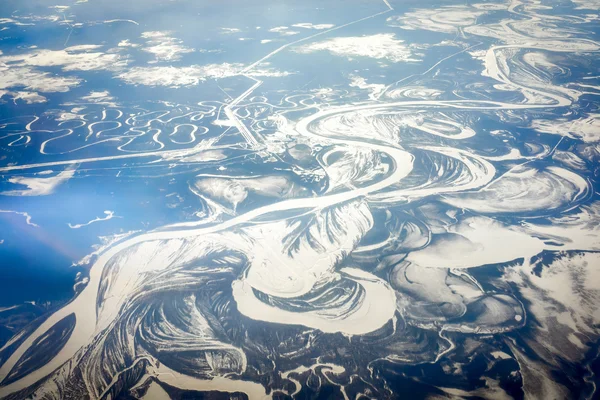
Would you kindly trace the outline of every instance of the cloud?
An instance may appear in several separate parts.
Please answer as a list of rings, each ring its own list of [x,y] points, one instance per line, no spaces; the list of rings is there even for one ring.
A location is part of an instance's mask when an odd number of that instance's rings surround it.
[[[269,32],[280,33],[278,32],[283,32],[289,29],[287,26],[280,26],[278,27],[277,27],[269,29]]]
[[[269,63],[260,63],[262,67],[254,68],[249,72],[244,75],[256,77],[283,77],[288,76],[293,74],[292,72],[284,71],[280,71],[273,68],[268,67]]]
[[[117,77],[129,84],[137,84],[151,86],[164,86],[173,88],[196,85],[208,79],[216,79],[230,77],[239,75],[245,66],[238,63],[225,63],[221,64],[210,64],[202,66],[195,65],[187,67],[160,66],[146,67],[135,67],[118,75]],[[258,76],[280,77],[292,74],[284,71],[279,71],[269,68],[257,68],[247,75]]]
[[[126,62],[120,60],[120,55],[116,54],[109,54],[95,50],[103,46],[95,45],[81,45],[67,48],[63,50],[36,50],[26,53],[15,55],[0,57],[0,64],[4,64],[8,66],[17,66],[24,67],[28,66],[37,67],[61,67],[65,71],[70,71],[79,70],[83,71],[100,70],[113,70],[119,67],[126,65]]]
[[[41,70],[46,67],[58,67],[65,71],[98,71],[103,70],[113,72],[115,77],[127,83],[154,86],[179,87],[196,85],[208,79],[215,79],[239,75],[245,66],[238,63],[211,64],[202,66],[194,65],[184,67],[162,66],[142,66],[127,68],[129,62],[115,51],[104,52],[101,45],[78,45],[59,50],[52,50],[32,48],[21,54],[5,55],[0,52],[0,94],[8,95],[8,89],[23,89],[17,96],[28,103],[39,102],[46,99],[32,92],[66,92],[83,81],[76,77],[55,75]],[[155,55],[155,62],[178,60],[182,54],[196,51],[182,45],[182,41],[171,36],[169,32],[157,31],[143,32],[141,37],[147,41],[142,50]],[[93,92],[81,98],[85,101],[109,105],[116,105],[108,92]],[[254,76],[263,76],[278,77],[291,74],[268,68],[261,68],[255,68],[250,72]],[[123,39],[119,44],[120,48],[140,46]],[[199,50],[203,52],[212,52],[212,50]]]
[[[57,92],[66,92],[80,84],[82,80],[76,77],[57,75],[39,70],[46,67],[59,67],[64,71],[91,71],[102,70],[117,71],[128,63],[117,54],[111,54],[100,51],[101,45],[78,45],[59,50],[53,50],[30,48],[26,53],[11,55],[4,55],[0,52],[0,90],[12,88],[24,88],[23,92],[17,96],[28,103],[41,102],[43,97],[27,92],[40,92],[44,93]]]
[[[58,5],[54,5],[56,6],[50,6],[49,8],[53,9],[58,12],[63,12],[67,11],[70,7],[71,6]]]
[[[28,104],[33,104],[44,103],[48,101],[46,97],[43,96],[36,92],[22,91],[16,91],[14,92],[10,91],[6,91],[0,90],[0,98],[4,96],[11,96],[16,105],[17,100],[21,100]]]
[[[404,41],[396,39],[394,34],[376,34],[376,35],[353,37],[339,37],[294,48],[297,53],[310,53],[318,51],[328,51],[333,54],[346,57],[350,59],[354,57],[366,57],[383,60],[383,59],[395,62],[420,61],[410,48],[404,44]]]
[[[183,54],[194,52],[194,49],[184,46],[182,40],[172,37],[171,32],[165,31],[151,31],[142,33],[141,37],[146,39],[147,45],[142,50],[150,53],[154,55],[156,59],[155,62],[166,61],[175,61],[180,59]]]
[[[175,67],[170,66],[168,67],[135,67],[118,75],[118,78],[130,84],[138,84],[150,86],[161,86],[176,87],[196,85],[204,80],[212,78],[222,78],[236,75],[238,71],[234,64],[211,64],[203,66]]]
[[[60,12],[62,14],[46,15],[24,15],[20,16],[12,15],[11,18],[0,18],[0,24],[10,24],[20,26],[31,26],[36,25],[37,22],[44,22],[57,23],[60,25],[79,26],[83,25],[80,23],[76,23],[70,18],[74,16],[70,14],[68,19],[65,14],[62,10],[58,10],[54,9],[54,11]]]
[[[279,33],[280,35],[287,36],[295,35],[301,33],[297,31],[292,31],[286,26],[280,26],[278,27],[277,27],[269,29],[269,32],[275,33]]]
[[[106,91],[91,91],[88,95],[81,97],[82,100],[89,103],[108,105],[107,106],[115,107],[116,103],[114,102],[115,98],[110,95],[109,91],[105,90]]]
[[[59,76],[26,67],[15,67],[9,68],[0,64],[0,90],[11,88],[23,88],[29,91],[35,91],[44,93],[55,92],[67,92],[73,87],[78,86],[82,80],[74,77]]]
[[[123,40],[118,43],[118,47],[138,47],[141,45],[132,43],[127,39],[128,40]]]
[[[0,24],[11,24],[19,26],[35,25],[32,23],[24,23],[14,19],[10,18],[0,18]]]
[[[317,30],[330,29],[336,26],[333,24],[322,24],[302,23],[292,24],[293,27],[308,29],[315,29]]]
[[[386,85],[380,84],[368,83],[365,78],[355,75],[350,75],[349,77],[351,81],[349,86],[354,87],[370,91],[369,98],[373,100],[377,100],[382,93],[386,90]]]

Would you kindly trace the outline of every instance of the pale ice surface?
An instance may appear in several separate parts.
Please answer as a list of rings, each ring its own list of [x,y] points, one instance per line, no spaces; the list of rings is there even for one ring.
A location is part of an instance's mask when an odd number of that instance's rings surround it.
[[[600,380],[600,199],[600,63],[600,3],[595,0],[517,0],[487,2],[370,0],[366,1],[236,2],[133,0],[128,2],[69,0],[58,5],[45,0],[0,3],[0,385],[1,399],[151,399],[218,398],[281,399],[595,398]]]

